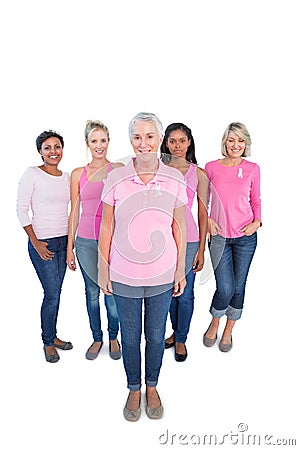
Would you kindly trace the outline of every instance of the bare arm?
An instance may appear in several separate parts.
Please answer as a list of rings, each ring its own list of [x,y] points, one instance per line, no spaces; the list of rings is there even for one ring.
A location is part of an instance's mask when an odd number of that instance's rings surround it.
[[[183,292],[186,284],[185,273],[186,242],[186,233],[185,210],[185,205],[174,209],[174,214],[172,226],[172,230],[174,238],[177,248],[177,264],[175,273],[174,278],[174,289],[173,296],[180,296]]]
[[[204,254],[206,243],[208,223],[207,205],[208,187],[208,181],[205,169],[197,168],[198,184],[197,191],[198,213],[199,242],[199,247],[194,260],[193,267],[193,271],[197,272],[203,269],[204,263]]]
[[[74,271],[76,270],[76,259],[73,251],[75,243],[75,237],[79,221],[80,209],[80,198],[79,181],[83,171],[83,168],[78,168],[73,171],[71,175],[70,190],[71,204],[71,208],[69,216],[68,231],[67,261],[67,264],[70,269]]]
[[[99,246],[98,261],[98,283],[104,294],[111,295],[112,293],[112,285],[110,280],[109,271],[109,261],[110,249],[112,240],[114,220],[114,207],[104,202],[103,201],[102,218],[100,230],[99,241],[98,248]]]

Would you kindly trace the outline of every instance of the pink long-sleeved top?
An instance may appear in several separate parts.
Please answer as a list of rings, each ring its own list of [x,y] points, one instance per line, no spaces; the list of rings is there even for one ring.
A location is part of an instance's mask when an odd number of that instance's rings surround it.
[[[239,165],[235,166],[225,166],[221,164],[219,160],[208,162],[205,167],[210,183],[209,192],[210,218],[220,226],[222,230],[219,234],[224,237],[231,238],[236,238],[245,235],[240,230],[246,225],[257,219],[261,220],[260,178],[260,169],[257,164],[243,159]]]
[[[17,199],[17,212],[22,228],[31,224],[38,239],[45,239],[55,237],[63,236],[68,234],[68,205],[70,198],[70,175],[64,171],[61,176],[54,176],[47,173],[37,167],[29,167],[25,172],[20,180]]]

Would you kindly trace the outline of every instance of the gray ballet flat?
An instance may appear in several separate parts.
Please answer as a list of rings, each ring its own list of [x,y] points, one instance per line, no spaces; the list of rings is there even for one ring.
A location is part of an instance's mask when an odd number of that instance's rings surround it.
[[[204,334],[203,337],[203,344],[207,347],[212,347],[215,343],[217,339],[217,335],[215,339],[208,338],[207,339],[206,334]]]
[[[92,346],[90,346],[85,355],[86,359],[91,360],[95,360],[98,356],[101,349],[103,345],[103,342],[101,342],[101,344],[97,352],[91,352],[89,351]]]
[[[121,358],[121,349],[119,341],[117,341],[119,346],[119,350],[117,351],[111,351],[111,345],[109,342],[109,355],[113,360],[117,360]]]
[[[231,343],[229,344],[225,344],[220,341],[219,344],[219,350],[223,352],[229,352],[232,348],[233,345],[232,340],[232,336],[231,339]]]
[[[141,399],[140,397],[139,404],[139,408],[135,410],[130,410],[126,407],[128,399],[127,398],[126,404],[123,409],[123,414],[124,418],[128,421],[135,422],[139,420],[141,413],[141,409],[140,405]]]
[[[161,419],[163,415],[164,411],[163,405],[161,403],[160,406],[156,408],[152,408],[148,407],[147,398],[146,399],[146,413],[149,419]]]
[[[54,363],[58,362],[60,358],[58,354],[59,353],[57,353],[53,355],[48,355],[46,352],[46,347],[45,344],[43,348],[46,361],[50,363]]]

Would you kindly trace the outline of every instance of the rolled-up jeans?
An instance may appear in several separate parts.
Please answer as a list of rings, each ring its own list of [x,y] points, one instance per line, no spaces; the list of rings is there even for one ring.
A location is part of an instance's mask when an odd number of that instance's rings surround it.
[[[146,341],[145,352],[145,382],[147,386],[153,387],[157,385],[159,375],[162,364],[164,349],[164,339],[166,328],[166,323],[173,292],[173,284],[169,284],[162,286],[152,287],[133,287],[114,282],[112,284],[120,322],[122,345],[123,362],[127,378],[127,386],[130,390],[137,391],[141,389],[141,344],[142,326],[143,308],[144,310],[144,332]]]
[[[229,319],[236,320],[240,319],[243,309],[247,277],[257,244],[257,234],[256,232],[250,236],[243,236],[236,238],[225,238],[219,235],[212,235],[209,242],[209,249],[216,282],[216,289],[211,304],[210,311],[213,317],[221,317],[225,314]]]
[[[44,295],[41,310],[41,317],[42,339],[45,346],[50,346],[54,345],[54,341],[57,332],[56,328],[62,285],[66,270],[67,236],[63,236],[46,239],[40,239],[40,241],[49,243],[47,249],[54,253],[54,254],[51,260],[43,260],[33,246],[30,240],[28,242],[28,252],[33,265],[44,290]]]
[[[85,285],[86,303],[90,326],[94,341],[100,343],[103,339],[103,332],[101,326],[100,304],[99,300],[100,296],[100,289],[98,283],[98,240],[83,238],[77,236],[76,241],[76,254],[83,277]],[[119,321],[114,296],[108,295],[104,295],[104,300],[107,316],[109,340],[116,340],[119,329]]]

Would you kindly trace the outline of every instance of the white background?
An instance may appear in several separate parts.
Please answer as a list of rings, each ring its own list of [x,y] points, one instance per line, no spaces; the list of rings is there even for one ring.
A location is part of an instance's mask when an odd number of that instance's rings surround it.
[[[217,434],[219,444],[224,434],[229,434],[221,448],[232,448],[237,439],[242,440],[240,423],[248,425],[246,435],[275,436],[267,442],[274,444],[275,439],[296,438],[296,406],[298,402],[299,371],[296,367],[298,356],[298,264],[299,142],[299,25],[296,1],[189,0],[113,1],[31,1],[7,1],[1,12],[1,150],[2,154],[1,287],[1,442],[4,450],[18,449],[129,448],[134,449],[179,448],[192,446],[192,435]],[[232,352],[223,355],[216,347],[207,350],[202,343],[202,336],[210,322],[209,308],[214,289],[214,277],[201,284],[197,276],[195,310],[187,343],[188,359],[182,365],[174,361],[173,350],[166,351],[158,387],[165,407],[165,417],[160,421],[150,421],[143,412],[139,423],[127,423],[121,414],[127,395],[126,383],[122,361],[112,361],[108,355],[108,336],[98,359],[93,362],[85,360],[84,353],[92,341],[84,301],[84,287],[80,272],[67,272],[64,284],[58,325],[60,338],[73,340],[74,350],[62,354],[59,364],[50,365],[45,362],[41,344],[39,311],[42,295],[41,288],[28,257],[26,236],[16,218],[15,203],[18,181],[28,166],[41,164],[35,145],[35,138],[42,130],[51,128],[60,131],[65,139],[65,149],[61,169],[68,171],[87,162],[83,131],[87,119],[100,119],[109,127],[111,136],[109,154],[111,161],[130,155],[131,150],[127,134],[128,121],[139,111],[154,111],[165,125],[178,121],[186,123],[193,130],[199,166],[220,156],[220,141],[224,130],[231,121],[245,122],[253,141],[251,160],[260,164],[262,176],[263,227],[259,232],[259,242],[248,280],[244,315],[234,330]],[[101,297],[103,329],[107,326]],[[188,436],[180,444],[180,435]]]

